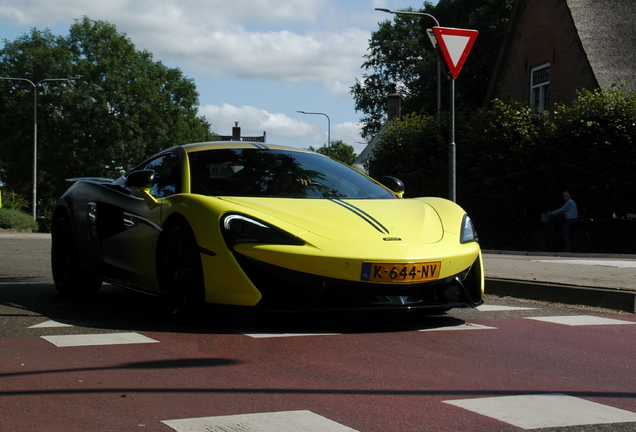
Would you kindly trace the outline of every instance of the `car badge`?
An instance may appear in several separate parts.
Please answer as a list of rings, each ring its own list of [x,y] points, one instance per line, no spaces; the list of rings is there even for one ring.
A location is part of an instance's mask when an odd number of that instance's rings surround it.
[[[401,241],[402,239],[398,237],[384,237],[383,240],[386,241]]]

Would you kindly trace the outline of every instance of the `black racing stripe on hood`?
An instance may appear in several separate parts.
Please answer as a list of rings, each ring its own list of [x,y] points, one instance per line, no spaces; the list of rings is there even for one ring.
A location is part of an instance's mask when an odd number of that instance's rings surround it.
[[[378,221],[370,215],[352,204],[339,199],[331,199],[329,200],[345,208],[358,216],[364,220],[372,226],[381,233],[386,234],[390,234],[389,230],[385,227]]]

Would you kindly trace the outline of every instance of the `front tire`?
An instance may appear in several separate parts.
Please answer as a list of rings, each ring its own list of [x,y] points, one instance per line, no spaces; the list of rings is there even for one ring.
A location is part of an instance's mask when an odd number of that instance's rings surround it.
[[[66,213],[56,215],[52,223],[52,232],[51,263],[53,278],[56,288],[61,294],[76,297],[87,297],[96,293],[101,287],[102,281],[89,276],[80,267],[75,245],[70,219]]]
[[[188,224],[183,221],[168,228],[160,250],[158,274],[162,300],[164,308],[170,316],[181,319],[199,311],[205,302],[202,265],[198,246],[194,234]]]

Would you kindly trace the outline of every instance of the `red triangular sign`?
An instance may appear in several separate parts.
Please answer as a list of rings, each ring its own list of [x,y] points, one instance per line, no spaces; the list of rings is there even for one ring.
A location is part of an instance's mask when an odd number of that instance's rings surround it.
[[[438,44],[453,79],[456,79],[478,35],[478,31],[474,30],[440,27],[433,27],[433,31]]]

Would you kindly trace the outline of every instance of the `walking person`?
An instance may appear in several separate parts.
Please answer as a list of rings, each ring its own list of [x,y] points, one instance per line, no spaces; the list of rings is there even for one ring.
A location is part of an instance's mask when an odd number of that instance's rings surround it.
[[[563,191],[563,197],[565,204],[559,209],[549,213],[550,215],[555,214],[559,214],[563,213],[565,218],[565,222],[563,228],[562,235],[565,246],[565,252],[571,252],[569,233],[570,234],[571,226],[578,222],[578,214],[577,205],[571,197],[569,191]]]

